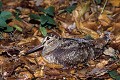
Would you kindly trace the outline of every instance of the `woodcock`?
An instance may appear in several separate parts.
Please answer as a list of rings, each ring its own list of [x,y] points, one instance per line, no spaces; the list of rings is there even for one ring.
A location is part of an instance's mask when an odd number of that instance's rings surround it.
[[[60,64],[65,66],[72,65],[77,65],[77,64],[86,62],[91,59],[94,59],[100,56],[104,51],[105,47],[106,47],[109,40],[109,35],[108,33],[104,35],[104,37],[97,39],[93,40],[89,40],[82,38],[77,39],[65,38],[57,37],[59,36],[49,34],[43,41],[43,45],[39,45],[34,48],[30,50],[25,54],[27,54],[31,53],[41,48],[43,48],[42,53],[43,58],[48,62],[51,63]]]

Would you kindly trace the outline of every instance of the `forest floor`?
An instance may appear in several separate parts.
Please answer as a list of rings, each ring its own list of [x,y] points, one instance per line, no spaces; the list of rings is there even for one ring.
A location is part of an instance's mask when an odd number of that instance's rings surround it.
[[[0,80],[55,80],[120,80],[120,53],[119,55],[120,47],[120,0],[1,0],[0,3]],[[86,65],[81,64],[77,63],[76,67],[72,67],[64,69],[64,67],[61,68],[60,66],[53,63],[48,65],[46,64],[50,62],[42,63],[43,56],[41,56],[42,49],[33,53],[23,56],[27,51],[33,48],[38,45],[42,44],[43,38],[49,34],[50,33],[56,34],[63,38],[78,38],[97,39],[101,37],[105,32],[110,32],[110,36],[109,49],[107,52],[102,54],[101,56],[94,60],[89,60]]]

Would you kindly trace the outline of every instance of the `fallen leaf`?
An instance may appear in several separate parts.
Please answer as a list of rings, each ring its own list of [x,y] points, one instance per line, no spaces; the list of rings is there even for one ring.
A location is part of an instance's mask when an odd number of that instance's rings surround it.
[[[104,14],[101,14],[98,18],[101,24],[101,25],[106,26],[110,25],[111,21],[107,14],[103,13]]]
[[[34,74],[36,78],[37,77],[44,77],[45,75],[44,70],[44,66],[40,67],[42,68],[36,70]]]
[[[47,73],[45,74],[50,75],[54,75],[52,76],[60,75],[61,74],[59,70],[55,69],[51,69],[45,72]]]
[[[88,28],[84,27],[84,24],[80,22],[79,21],[79,25],[77,27],[79,31],[89,35],[93,38],[95,38],[93,39],[99,38],[99,34],[96,32]]]
[[[115,51],[112,47],[110,47],[103,52],[104,54],[112,57],[116,56]]]
[[[120,5],[120,0],[109,0],[110,3],[114,6],[115,6],[119,7]]]
[[[102,60],[101,62],[96,65],[96,67],[101,69],[105,67],[106,64],[108,64],[108,60]]]
[[[32,79],[33,77],[33,75],[28,71],[23,71],[25,72],[20,72],[18,76],[19,78],[26,79]]]

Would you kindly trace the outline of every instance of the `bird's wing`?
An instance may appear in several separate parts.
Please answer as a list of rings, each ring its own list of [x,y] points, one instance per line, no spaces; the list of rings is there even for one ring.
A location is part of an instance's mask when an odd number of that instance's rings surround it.
[[[69,39],[70,40],[67,39],[62,42],[64,43],[60,43],[62,44],[48,54],[44,56],[48,61],[48,62],[52,62],[51,61],[55,63],[66,64],[78,64],[78,62],[82,62],[86,59],[87,59],[88,56],[91,51],[90,51],[88,47],[91,46],[86,42],[81,42],[81,45],[80,42],[79,44],[77,40]]]

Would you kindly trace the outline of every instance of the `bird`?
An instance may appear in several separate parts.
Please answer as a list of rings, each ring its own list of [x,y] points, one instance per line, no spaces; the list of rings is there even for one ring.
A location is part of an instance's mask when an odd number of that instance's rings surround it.
[[[106,33],[102,38],[94,39],[77,38],[63,38],[59,36],[53,34],[49,34],[49,35],[45,37],[42,43],[42,45],[39,45],[30,50],[25,53],[28,54],[32,53],[41,48],[42,48],[42,52],[41,54],[44,59],[49,63],[59,64],[65,66],[78,65],[76,64],[82,63],[86,63],[87,61],[95,59],[101,55],[104,51],[104,50],[108,44],[108,43],[110,39],[110,34],[108,33]]]

